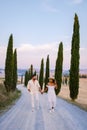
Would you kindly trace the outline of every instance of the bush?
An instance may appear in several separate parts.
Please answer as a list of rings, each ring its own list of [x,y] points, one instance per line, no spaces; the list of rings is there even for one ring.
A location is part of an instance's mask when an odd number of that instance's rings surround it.
[[[3,110],[4,109],[13,103],[14,101],[20,97],[21,93],[20,91],[16,89],[14,92],[7,93],[4,85],[2,84],[0,84],[0,110]]]

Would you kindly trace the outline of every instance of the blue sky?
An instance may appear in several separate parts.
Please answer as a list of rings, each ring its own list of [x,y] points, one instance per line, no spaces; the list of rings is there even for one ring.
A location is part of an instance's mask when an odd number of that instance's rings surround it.
[[[46,58],[47,54],[49,54],[51,59],[50,63],[51,68],[54,68],[58,49],[58,44],[59,46],[60,41],[62,41],[64,45],[64,69],[68,69],[70,65],[70,52],[71,42],[73,30],[74,15],[76,12],[79,18],[80,26],[80,48],[81,46],[80,52],[81,56],[80,61],[80,68],[87,68],[87,62],[86,58],[87,52],[87,35],[86,31],[87,23],[87,14],[86,16],[87,8],[87,1],[85,0],[12,0],[0,0],[0,54],[1,58],[0,67],[4,66],[6,52],[6,48],[8,41],[8,39],[11,33],[13,34],[14,42],[14,47],[16,47],[18,51],[18,67],[21,68],[27,68],[32,63],[35,67],[39,67],[40,65],[41,58],[47,59]]]

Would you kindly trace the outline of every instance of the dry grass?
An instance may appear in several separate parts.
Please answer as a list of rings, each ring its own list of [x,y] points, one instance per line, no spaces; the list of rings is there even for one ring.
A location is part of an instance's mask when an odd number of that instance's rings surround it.
[[[58,96],[64,99],[73,104],[74,104],[87,111],[87,78],[80,78],[80,82],[79,93],[78,97],[75,101],[74,103],[70,98],[69,93],[69,86],[68,85],[66,86],[67,85],[62,85],[61,90],[61,91]]]
[[[10,105],[14,103],[15,100],[19,97],[20,97],[21,94],[20,91],[17,90],[13,92],[8,93],[10,94],[7,93],[5,88],[3,84],[1,82],[0,85],[0,112],[3,112],[1,111],[7,109]]]

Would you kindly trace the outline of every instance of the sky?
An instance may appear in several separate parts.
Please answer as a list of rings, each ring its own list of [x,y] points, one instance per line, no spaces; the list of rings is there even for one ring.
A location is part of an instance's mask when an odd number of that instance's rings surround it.
[[[73,31],[73,26],[75,13],[77,13],[79,19],[80,27],[80,69],[84,69],[87,68],[87,57],[86,59],[87,53],[87,28],[86,30],[87,24],[87,13],[86,15],[87,9],[87,0],[0,0],[0,68],[4,68],[5,64],[6,53],[6,49],[8,44],[8,40],[10,35],[13,34],[13,40],[14,48],[17,48],[17,52],[18,68],[22,68],[21,69],[25,68],[29,68],[32,63],[35,69],[36,68],[40,68],[41,60],[43,57],[44,59],[44,65],[45,67],[47,55],[49,54],[50,60],[50,68],[53,69],[55,68],[55,64],[57,56],[59,44],[62,40],[63,44],[63,53],[64,57],[63,64],[63,69],[69,69],[70,67],[71,47],[71,43]]]

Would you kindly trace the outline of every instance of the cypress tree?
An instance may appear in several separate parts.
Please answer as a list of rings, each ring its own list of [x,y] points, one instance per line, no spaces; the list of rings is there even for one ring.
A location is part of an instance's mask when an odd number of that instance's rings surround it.
[[[79,91],[79,62],[80,56],[79,51],[80,45],[80,41],[79,26],[79,22],[77,14],[76,13],[74,19],[73,32],[72,41],[71,54],[71,58],[70,73],[70,80],[69,84],[70,94],[71,99],[74,100],[77,98]]]
[[[42,90],[44,78],[44,59],[42,59],[41,62],[40,72],[39,77],[39,82]]]
[[[13,82],[13,38],[12,33],[9,38],[7,50],[5,64],[5,85],[7,92],[10,92],[12,88]]]
[[[31,64],[29,71],[29,77],[31,80],[31,78],[33,74],[33,65]]]
[[[63,44],[64,43],[60,42],[59,47],[58,54],[56,62],[55,71],[55,79],[58,87],[55,91],[57,95],[59,92],[60,92],[62,79],[62,75],[63,61]]]
[[[28,82],[31,78],[33,73],[32,74],[31,69],[29,69],[28,74]]]
[[[15,49],[13,57],[13,89],[12,87],[13,91],[16,89],[17,81],[17,53],[16,49]]]
[[[25,72],[25,78],[24,85],[27,86],[28,82],[31,78],[34,73],[35,75],[36,73],[36,72],[35,70],[33,74],[33,65],[31,63],[31,65],[28,71]]]
[[[45,79],[45,88],[49,80],[50,71],[49,62],[49,56],[48,54],[46,62],[46,66]]]
[[[25,78],[24,85],[27,86],[28,82],[29,74],[28,76],[28,71],[26,71],[25,74]]]

